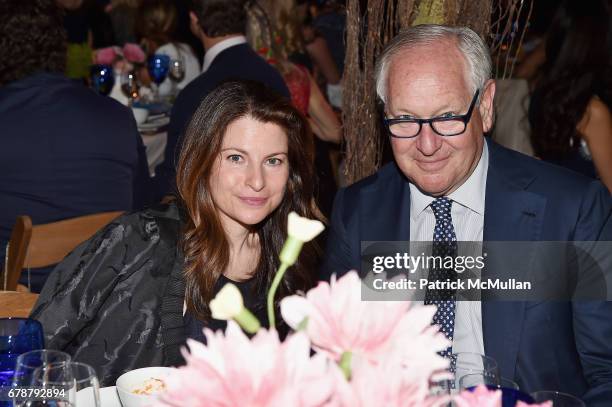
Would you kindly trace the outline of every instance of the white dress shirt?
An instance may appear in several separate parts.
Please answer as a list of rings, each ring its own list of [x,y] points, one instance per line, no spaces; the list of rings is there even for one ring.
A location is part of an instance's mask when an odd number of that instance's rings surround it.
[[[248,42],[245,36],[240,35],[238,36],[232,37],[225,40],[221,41],[213,46],[205,52],[202,68],[202,73],[206,72],[218,54],[230,47]]]
[[[452,221],[456,236],[458,241],[465,241],[482,242],[483,236],[486,183],[489,159],[487,146],[485,141],[482,154],[476,168],[466,181],[457,190],[446,196],[453,201],[451,211]],[[453,353],[468,352],[484,354],[481,307],[481,301],[457,301],[456,304],[453,343],[452,347]],[[416,186],[410,184],[411,201],[410,212],[410,241],[432,242],[435,224],[435,216],[430,205],[436,198],[423,194]],[[472,253],[468,255],[476,255]]]

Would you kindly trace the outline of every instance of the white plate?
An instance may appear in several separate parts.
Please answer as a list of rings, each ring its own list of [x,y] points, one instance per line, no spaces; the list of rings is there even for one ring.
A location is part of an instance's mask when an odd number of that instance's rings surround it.
[[[138,125],[138,129],[141,131],[155,131],[162,127],[168,125],[170,121],[170,117],[168,116],[161,116],[163,117],[156,118],[152,120],[148,120],[144,123]]]
[[[116,390],[116,386],[111,386],[107,387],[100,388],[99,392],[100,398],[100,407],[123,407],[120,401]],[[90,407],[95,407],[92,393],[85,389],[77,392],[77,406]]]

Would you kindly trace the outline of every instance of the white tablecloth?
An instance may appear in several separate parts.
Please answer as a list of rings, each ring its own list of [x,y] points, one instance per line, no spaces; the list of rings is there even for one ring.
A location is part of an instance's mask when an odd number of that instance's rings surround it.
[[[155,176],[155,168],[164,161],[164,153],[167,142],[167,131],[156,133],[148,133],[140,132],[145,146],[149,170],[151,177]]]

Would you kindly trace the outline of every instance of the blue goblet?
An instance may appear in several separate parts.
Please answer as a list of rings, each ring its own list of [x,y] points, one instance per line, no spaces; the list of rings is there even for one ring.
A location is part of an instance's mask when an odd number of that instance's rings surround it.
[[[112,67],[110,65],[96,64],[97,65],[92,65],[90,69],[91,83],[92,88],[98,93],[104,95],[109,95],[113,88],[115,80],[114,79],[114,75]]]
[[[159,86],[167,77],[170,66],[170,58],[168,55],[160,54],[154,54],[148,58],[147,65],[148,71],[153,81],[157,86],[155,88],[155,99],[159,101]]]
[[[24,318],[2,318],[0,321],[0,387],[8,387],[12,385],[13,379],[15,372],[17,360],[20,355],[33,350],[42,349],[44,345],[43,333],[41,324],[36,320]],[[0,400],[0,407],[11,406],[13,402]]]

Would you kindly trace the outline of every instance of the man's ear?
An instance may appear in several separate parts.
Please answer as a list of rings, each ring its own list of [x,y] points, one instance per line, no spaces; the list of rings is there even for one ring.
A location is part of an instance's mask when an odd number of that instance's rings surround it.
[[[494,113],[494,107],[495,81],[491,79],[486,82],[481,98],[480,96],[479,112],[482,118],[483,130],[485,133],[491,130],[493,125]]]
[[[201,29],[199,25],[199,20],[195,13],[192,11],[189,12],[190,24],[190,29],[193,34],[197,37],[199,38],[199,34],[201,31]]]

